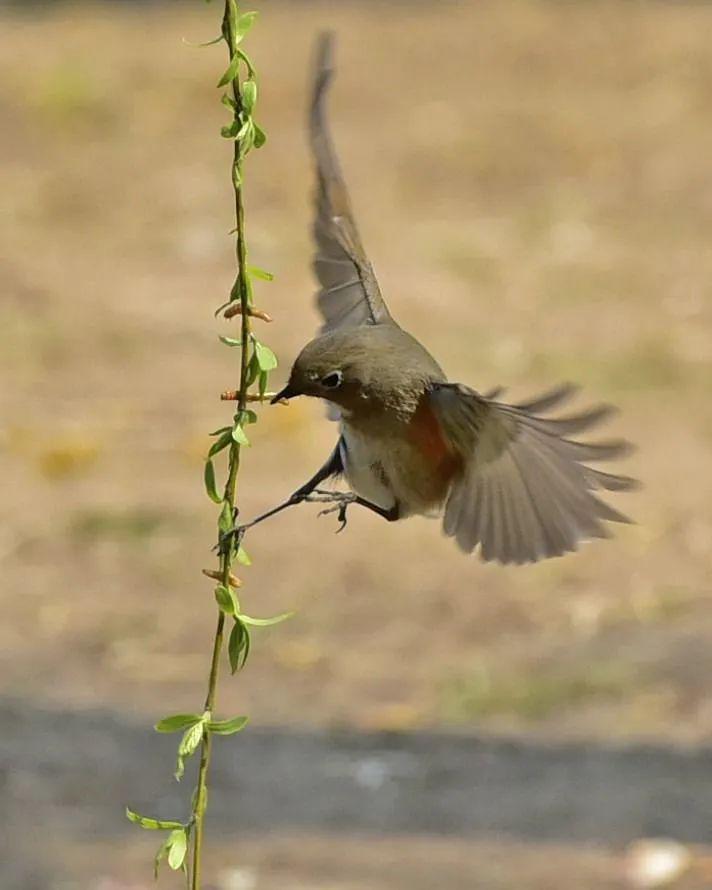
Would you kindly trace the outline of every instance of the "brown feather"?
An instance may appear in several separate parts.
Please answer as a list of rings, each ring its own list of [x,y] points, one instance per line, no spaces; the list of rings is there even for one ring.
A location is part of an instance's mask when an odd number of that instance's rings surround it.
[[[382,324],[392,322],[373,270],[363,247],[350,204],[349,196],[328,126],[325,105],[327,91],[333,76],[333,34],[323,32],[318,41],[315,62],[312,100],[309,112],[310,142],[315,164],[317,182],[313,231],[315,246],[313,267],[320,286],[316,301],[324,320],[323,331],[359,326],[363,324]]]
[[[629,490],[635,486],[634,479],[594,470],[583,462],[609,460],[631,451],[628,443],[620,440],[597,443],[578,442],[563,436],[588,429],[612,414],[609,406],[600,406],[581,413],[557,419],[544,419],[531,411],[547,411],[568,398],[573,389],[567,385],[522,405],[514,406],[487,400],[461,384],[434,384],[429,400],[444,435],[463,458],[463,471],[456,476],[445,507],[444,532],[455,537],[461,548],[469,553],[479,545],[481,558],[506,563],[528,562],[574,550],[586,539],[609,536],[604,522],[630,522],[628,518],[593,494],[594,489]]]

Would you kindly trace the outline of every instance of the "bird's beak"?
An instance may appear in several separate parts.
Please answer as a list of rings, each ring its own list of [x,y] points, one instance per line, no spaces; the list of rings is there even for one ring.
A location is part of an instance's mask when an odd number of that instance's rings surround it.
[[[287,400],[302,394],[299,391],[289,383],[271,399],[271,404],[275,404],[283,400]]]

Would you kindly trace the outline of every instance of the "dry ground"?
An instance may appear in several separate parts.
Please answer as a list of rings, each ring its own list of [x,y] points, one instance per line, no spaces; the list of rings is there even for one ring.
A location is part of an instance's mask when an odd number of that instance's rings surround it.
[[[235,846],[222,844],[210,850],[214,873],[210,890],[430,890],[444,885],[449,890],[577,890],[631,890],[630,876],[636,873],[634,849],[616,852],[551,845],[536,847],[516,842],[486,841],[472,842],[427,838],[388,838],[303,836],[245,837],[239,839],[240,865],[235,864]],[[55,885],[62,890],[151,890],[155,885],[145,866],[155,852],[150,841],[118,845],[60,845],[50,841],[47,847],[59,875],[69,866],[74,877]],[[705,890],[709,889],[710,860],[693,861],[675,885],[676,890]],[[160,884],[167,887],[178,885],[167,877]]]
[[[623,410],[614,427],[641,447],[625,468],[645,480],[645,490],[624,502],[639,524],[576,555],[531,568],[502,569],[463,556],[425,519],[392,526],[355,512],[344,535],[309,507],[285,514],[249,537],[254,566],[244,571],[244,602],[255,615],[296,608],[294,620],[258,636],[249,669],[221,693],[226,711],[244,710],[261,722],[349,723],[394,727],[447,724],[604,737],[649,734],[695,739],[712,730],[712,632],[710,536],[712,532],[712,324],[710,226],[712,215],[710,5],[595,3],[324,4],[266,3],[251,44],[263,76],[262,119],[270,141],[248,164],[248,224],[252,260],[278,275],[258,296],[277,321],[264,333],[286,365],[315,328],[308,236],[310,173],[304,139],[305,71],[315,31],[327,24],[339,31],[339,77],[333,97],[333,122],[364,236],[395,314],[438,355],[452,377],[482,388],[503,382],[524,395],[567,377],[583,383],[588,399],[613,399]],[[211,587],[199,572],[211,559],[215,510],[203,494],[201,477],[208,432],[230,418],[217,393],[235,383],[235,355],[216,341],[231,326],[212,317],[232,278],[228,147],[217,134],[224,117],[214,86],[225,64],[222,49],[188,50],[179,39],[205,40],[216,31],[218,8],[198,3],[135,8],[80,6],[4,13],[0,81],[2,200],[0,285],[2,596],[0,691],[74,705],[99,702],[158,714],[195,706],[202,698],[214,614]],[[317,405],[264,409],[242,468],[241,504],[246,517],[289,492],[317,467],[335,437]]]

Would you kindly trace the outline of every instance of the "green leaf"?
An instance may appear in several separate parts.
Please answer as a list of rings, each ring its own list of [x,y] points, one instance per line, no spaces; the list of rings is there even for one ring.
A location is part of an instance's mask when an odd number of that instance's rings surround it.
[[[239,142],[242,147],[250,133],[250,146],[254,140],[254,125],[249,117],[244,120],[242,116],[232,121],[229,125],[221,127],[221,135],[225,138],[235,140]]]
[[[219,517],[218,524],[219,531],[225,534],[233,530],[233,520],[232,509],[229,503],[225,501]]]
[[[231,632],[228,643],[228,656],[232,674],[244,667],[250,650],[250,634],[248,628],[242,624],[239,620],[236,620]]]
[[[216,486],[215,470],[212,460],[208,459],[205,464],[204,473],[204,482],[206,491],[209,497],[214,503],[218,504],[222,502],[222,496],[218,492]]]
[[[247,54],[239,47],[237,51],[238,55],[245,64],[248,70],[249,77],[254,77],[255,73],[255,69],[253,64],[251,60]]]
[[[247,268],[248,273],[254,278],[266,281],[271,281],[274,279],[274,275],[271,273],[258,267],[248,265]]]
[[[213,437],[221,435],[226,432],[229,433],[231,432],[231,427],[226,426],[218,429],[210,433],[208,436]]]
[[[241,346],[241,340],[227,336],[223,336],[219,336],[219,340],[226,345],[230,347],[237,347]]]
[[[242,86],[242,106],[249,115],[254,108],[257,100],[257,85],[255,80],[249,79],[244,82]]]
[[[269,347],[257,341],[255,343],[255,353],[259,367],[262,372],[268,372],[276,368],[278,364],[277,357]]]
[[[241,296],[240,287],[240,279],[239,274],[235,279],[231,287],[229,303],[227,304],[229,305],[236,301],[239,301]]]
[[[256,11],[252,11],[240,15],[237,21],[236,30],[236,42],[239,43],[251,28],[258,14]]]
[[[216,600],[221,610],[228,615],[234,616],[238,609],[235,595],[232,589],[223,585],[218,585],[214,591]]]
[[[257,423],[258,417],[255,411],[251,409],[244,409],[240,415],[240,423],[243,425]]]
[[[247,437],[241,425],[238,423],[233,427],[232,432],[232,437],[235,442],[241,445],[248,446],[250,445],[249,439]]]
[[[240,545],[237,552],[236,557],[237,562],[243,565],[248,566],[252,564],[249,556],[246,551],[242,545]]]
[[[259,377],[259,392],[260,398],[264,398],[268,385],[268,372],[264,371],[261,371]]]
[[[154,729],[160,733],[170,733],[180,731],[192,726],[199,722],[203,719],[201,715],[195,714],[178,714],[163,718],[155,724]]]
[[[128,819],[132,822],[147,830],[164,830],[168,829],[183,828],[182,823],[176,821],[164,820],[159,820],[143,816],[131,810],[127,807],[125,812]]]
[[[168,839],[168,854],[167,858],[169,866],[174,870],[178,870],[182,867],[187,851],[187,838],[185,830],[182,828],[173,831]]]
[[[200,744],[203,734],[204,720],[202,717],[198,722],[186,730],[179,746],[179,754],[184,757],[188,757],[192,755]]]
[[[254,125],[251,118],[249,116],[245,118],[236,137],[236,139],[242,148],[244,154],[251,147],[254,136]],[[249,146],[246,150],[244,147],[246,142],[249,142]]]
[[[233,111],[237,108],[236,103],[233,97],[226,93],[221,96],[221,103],[225,106],[233,110]]]
[[[216,44],[220,42],[224,39],[222,35],[220,35],[210,40],[205,42],[200,42],[196,43],[189,41],[184,37],[180,38],[183,44],[192,48],[203,48],[211,46]]]
[[[181,779],[184,773],[185,767],[184,761],[194,753],[200,744],[203,736],[204,728],[204,720],[201,718],[198,723],[187,729],[182,738],[178,749],[176,767],[174,775],[177,780]]]
[[[222,126],[220,132],[223,138],[234,140],[239,132],[242,125],[238,119],[235,119],[229,124]]]
[[[212,721],[208,723],[208,730],[214,733],[224,735],[230,735],[241,731],[247,725],[249,717],[245,716],[238,716],[227,720],[219,721]]]
[[[260,373],[260,369],[257,358],[256,353],[253,351],[248,364],[246,379],[246,384],[249,388],[256,381]]]
[[[162,842],[157,851],[154,858],[154,879],[158,880],[159,871],[161,862],[166,856],[170,848],[170,840],[169,837]]]
[[[234,80],[237,75],[238,70],[241,57],[237,52],[236,54],[232,56],[230,63],[228,67],[217,84],[218,88],[222,87]]]
[[[294,615],[294,612],[287,612],[270,618],[265,618],[263,619],[251,617],[242,613],[236,616],[239,621],[247,625],[264,627],[278,624],[290,618]]]
[[[208,453],[208,459],[214,456],[232,443],[232,431],[230,427],[226,432],[222,433],[218,439],[211,446]]]
[[[250,151],[254,144],[255,132],[254,123],[250,117],[246,121],[244,126],[236,138],[239,144],[242,154],[245,155]],[[247,283],[249,285],[249,279]]]
[[[254,147],[257,149],[261,148],[267,140],[266,134],[262,128],[257,124],[253,122],[254,124],[254,129],[255,133],[254,138]]]

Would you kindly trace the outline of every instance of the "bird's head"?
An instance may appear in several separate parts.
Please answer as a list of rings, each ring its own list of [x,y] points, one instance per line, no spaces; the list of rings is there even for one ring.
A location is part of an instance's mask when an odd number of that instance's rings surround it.
[[[276,395],[273,401],[303,395],[319,397],[336,404],[350,414],[379,413],[383,410],[407,417],[414,410],[422,394],[432,381],[445,380],[443,372],[434,360],[417,341],[394,324],[367,325],[334,331],[321,335],[307,344],[295,361],[286,387]]]
[[[273,402],[302,395],[322,398],[347,408],[360,399],[367,399],[371,371],[369,367],[369,347],[364,338],[353,332],[333,332],[318,337],[308,343],[299,354],[293,365],[287,385],[274,397]]]

